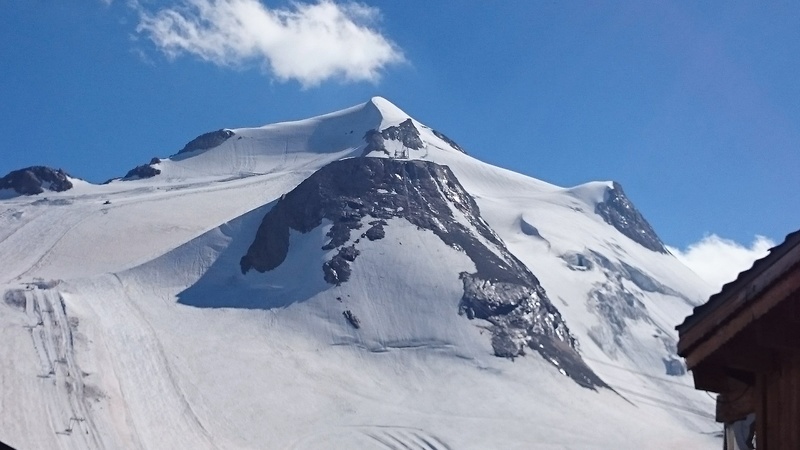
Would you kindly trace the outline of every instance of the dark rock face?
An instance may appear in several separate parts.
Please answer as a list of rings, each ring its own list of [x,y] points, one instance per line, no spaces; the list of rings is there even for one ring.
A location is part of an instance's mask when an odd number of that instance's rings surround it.
[[[507,248],[481,217],[478,206],[447,167],[426,161],[379,158],[352,158],[331,163],[321,169],[279,200],[265,217],[252,244],[239,263],[244,274],[253,268],[261,272],[273,269],[282,263],[288,254],[290,229],[305,233],[321,225],[323,218],[332,223],[327,235],[331,240],[323,246],[323,250],[339,250],[334,256],[323,264],[323,277],[330,284],[346,283],[359,253],[355,246],[361,237],[376,240],[384,238],[389,218],[402,218],[422,229],[430,230],[447,245],[464,252],[475,264],[477,272],[460,274],[465,289],[458,311],[471,319],[483,319],[491,323],[492,343],[496,356],[512,358],[523,355],[526,347],[536,350],[579,384],[591,388],[606,386],[582,361],[576,350],[576,343],[559,312],[551,302],[535,276]],[[371,226],[350,245],[352,231],[362,229],[364,221]],[[467,219],[467,223],[455,219],[454,210]]]
[[[381,239],[385,237],[385,231],[383,227],[387,224],[385,220],[377,220],[369,222],[371,226],[363,235],[371,241],[373,241]]]
[[[149,165],[141,165],[127,172],[123,179],[123,180],[151,178],[161,173],[160,169],[155,168],[148,164]]]
[[[219,130],[203,134],[197,137],[185,145],[184,148],[179,151],[178,154],[200,150],[204,150],[216,147],[223,143],[229,138],[234,135],[233,131],[225,129],[221,129]]]
[[[348,322],[353,328],[358,329],[362,326],[361,325],[360,321],[356,315],[349,310],[345,310],[344,312],[343,310],[343,315]]]
[[[549,301],[543,288],[537,282],[534,286],[522,279],[515,282],[489,281],[469,274],[462,274],[465,292],[459,309],[470,318],[482,318],[492,323],[492,346],[497,356],[512,358],[525,355],[525,347],[534,350],[581,386],[593,389],[607,386],[584,362],[576,351],[577,344],[556,307]]]
[[[349,263],[354,262],[356,258],[360,253],[353,245],[347,247],[341,247],[338,252],[332,259],[324,263],[322,267],[325,281],[331,284],[339,285],[349,280],[351,272]]]
[[[363,157],[374,151],[382,151],[388,155],[388,152],[385,148],[384,141],[383,137],[379,131],[372,129],[374,130],[368,130],[365,134],[364,139],[367,144],[362,154]]]
[[[408,158],[407,149],[412,149],[417,150],[423,148],[424,144],[417,129],[414,125],[412,119],[407,120],[395,126],[388,127],[381,131],[373,130],[367,131],[364,137],[367,144],[362,156],[364,156],[373,151],[380,151],[389,154],[385,147],[384,140],[392,140],[401,142],[407,153],[400,155],[389,155],[395,157]]]
[[[43,166],[34,166],[13,171],[0,179],[0,189],[12,189],[20,195],[36,195],[42,193],[46,190],[57,192],[62,192],[70,189],[74,186],[68,179],[68,174],[62,170]]]
[[[596,205],[595,212],[599,215],[609,224],[613,226],[623,234],[648,249],[661,253],[667,253],[665,246],[650,225],[625,195],[621,185],[615,182],[612,187],[606,191],[604,201]]]
[[[412,119],[408,119],[396,126],[389,127],[381,131],[383,138],[387,140],[393,140],[402,142],[405,147],[411,149],[419,149],[423,148],[424,144],[417,129],[414,125]]]
[[[434,129],[431,129],[432,133],[440,139],[444,141],[449,144],[452,148],[462,153],[467,154],[467,152],[454,141],[442,133]]]

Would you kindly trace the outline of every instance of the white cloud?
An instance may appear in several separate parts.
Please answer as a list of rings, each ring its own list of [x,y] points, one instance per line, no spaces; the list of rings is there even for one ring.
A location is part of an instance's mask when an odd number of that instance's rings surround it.
[[[270,8],[255,0],[182,0],[175,6],[151,12],[139,6],[140,22],[136,30],[148,36],[158,48],[170,57],[186,54],[192,54],[217,65],[234,67],[256,62],[280,81],[297,80],[305,87],[315,86],[328,79],[334,78],[347,81],[377,81],[382,69],[388,65],[405,61],[400,49],[371,26],[379,17],[379,11],[375,8],[355,3],[335,3],[330,0],[321,0],[317,3],[292,3],[289,9]]]
[[[714,292],[718,292],[724,284],[734,280],[740,272],[750,268],[754,261],[767,255],[769,248],[775,246],[774,241],[762,236],[756,236],[749,247],[712,234],[703,238],[698,242],[690,245],[684,250],[668,247],[673,254],[702,278],[713,286]]]

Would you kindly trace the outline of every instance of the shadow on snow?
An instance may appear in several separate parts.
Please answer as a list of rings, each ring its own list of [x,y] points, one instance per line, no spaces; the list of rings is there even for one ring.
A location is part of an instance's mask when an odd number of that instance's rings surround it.
[[[198,281],[177,295],[178,303],[201,308],[223,308],[264,309],[285,308],[293,303],[305,301],[324,291],[334,287],[323,280],[322,266],[328,252],[321,249],[327,239],[322,226],[304,234],[291,230],[290,250],[285,260],[275,269],[262,273],[251,269],[246,275],[241,273],[240,260],[254,239],[258,228],[265,215],[278,201],[274,201],[241,216],[208,232],[205,236],[210,238],[200,242],[200,252],[219,252],[215,260]]]

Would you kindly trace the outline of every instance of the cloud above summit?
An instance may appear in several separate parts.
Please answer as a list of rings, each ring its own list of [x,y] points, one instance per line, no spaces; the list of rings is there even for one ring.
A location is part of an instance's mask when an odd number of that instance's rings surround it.
[[[755,261],[767,255],[769,249],[775,245],[774,241],[762,236],[756,236],[750,246],[740,244],[734,241],[712,234],[706,236],[699,241],[688,246],[685,250],[669,247],[670,251],[682,262],[694,271],[699,276],[710,284],[713,289],[712,293],[719,292],[723,285],[735,279],[741,271],[749,269]]]
[[[150,39],[158,49],[171,58],[187,54],[220,66],[237,67],[255,63],[279,81],[297,80],[303,87],[312,87],[330,79],[348,82],[377,81],[384,67],[405,61],[402,52],[397,45],[381,34],[374,26],[380,18],[380,10],[357,3],[335,3],[329,0],[321,0],[316,3],[292,3],[286,8],[271,8],[256,0],[182,0],[174,6],[151,12],[139,4],[139,24],[136,30]]]

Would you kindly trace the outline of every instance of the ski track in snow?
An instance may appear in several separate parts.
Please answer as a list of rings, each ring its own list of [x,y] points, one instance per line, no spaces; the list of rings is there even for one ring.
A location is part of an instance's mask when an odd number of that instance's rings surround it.
[[[177,381],[165,352],[163,346],[151,324],[146,320],[144,314],[135,302],[121,302],[128,306],[126,317],[134,316],[139,329],[143,331],[142,336],[152,342],[156,350],[156,358],[152,359],[152,362],[159,366],[166,374],[168,383],[167,386],[173,396],[179,403],[194,426],[197,433],[202,436],[210,448],[218,448],[214,443],[212,437],[196,414],[187,398],[185,393]],[[120,285],[124,290],[124,284],[122,280],[118,275],[114,274],[115,278]]]
[[[336,442],[340,445],[349,445],[353,448],[375,448],[381,450],[452,450],[451,446],[435,435],[425,430],[419,428],[383,425],[363,425],[346,427],[310,435],[289,446],[288,450],[306,450],[330,448],[331,443]]]
[[[27,276],[41,268],[48,257],[52,254],[54,249],[64,237],[90,217],[91,213],[78,216],[77,220],[73,222],[62,232],[58,233],[56,238],[51,243],[47,244],[47,248],[35,262],[21,273],[6,282],[14,279],[19,280],[26,278]]]
[[[420,429],[393,427],[375,427],[371,430],[367,429],[363,432],[389,450],[450,450],[449,446],[436,437]]]
[[[51,289],[43,289],[29,285],[24,294],[26,301],[25,310],[33,346],[38,356],[41,370],[39,375],[46,400],[46,407],[50,428],[71,442],[60,448],[78,448],[97,449],[104,448],[101,437],[94,424],[86,398],[82,374],[75,360],[72,331],[65,310],[63,300],[57,292]]]

